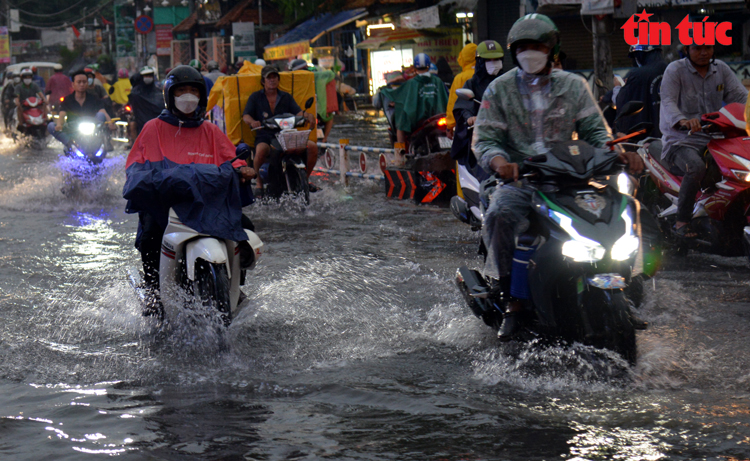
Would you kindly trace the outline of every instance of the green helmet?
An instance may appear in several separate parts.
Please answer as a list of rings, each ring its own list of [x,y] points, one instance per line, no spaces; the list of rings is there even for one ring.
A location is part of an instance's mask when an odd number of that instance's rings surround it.
[[[149,75],[147,74],[154,75],[155,73],[155,71],[153,67],[148,66],[144,66],[140,71],[140,73],[143,77],[143,75]]]
[[[526,41],[532,41],[546,44],[551,49],[551,61],[559,54],[560,44],[560,33],[558,28],[550,18],[541,14],[535,13],[523,16],[515,22],[508,34],[507,44],[514,62],[516,62],[516,48],[519,42]]]
[[[96,72],[97,71],[99,71],[99,64],[95,63],[88,65],[87,67],[88,67]]]
[[[194,59],[189,62],[189,66],[195,68],[195,69],[200,71],[202,67],[202,66],[199,60],[195,59]]]
[[[498,42],[491,40],[487,40],[482,42],[477,46],[476,53],[476,57],[480,57],[484,59],[494,59],[503,58],[504,54],[502,46]]]

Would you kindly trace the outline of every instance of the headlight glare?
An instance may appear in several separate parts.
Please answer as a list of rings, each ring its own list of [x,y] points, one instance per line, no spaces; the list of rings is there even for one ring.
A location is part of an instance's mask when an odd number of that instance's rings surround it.
[[[81,122],[78,126],[78,131],[83,135],[91,135],[95,132],[96,126],[94,123],[88,122]]]

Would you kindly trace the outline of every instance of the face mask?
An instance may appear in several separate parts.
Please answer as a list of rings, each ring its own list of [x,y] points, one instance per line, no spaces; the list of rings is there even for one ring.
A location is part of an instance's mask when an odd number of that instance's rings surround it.
[[[520,66],[526,73],[535,74],[543,70],[546,66],[548,62],[548,55],[540,51],[532,50],[527,50],[517,54],[516,57]]]
[[[94,79],[92,78],[88,78],[88,85],[93,85],[94,83]]]
[[[497,60],[499,61],[486,61],[485,64],[486,69],[488,74],[491,75],[497,75],[502,68],[503,68],[503,64],[502,60]]]
[[[175,97],[175,105],[178,110],[185,114],[189,115],[193,113],[196,109],[200,100],[197,96],[188,93],[178,97]]]
[[[23,79],[24,84],[29,85],[31,84],[32,80],[33,79]]]
[[[146,85],[148,85],[152,84],[154,80],[153,77],[144,77],[143,79],[143,83]]]
[[[20,77],[14,77],[13,79],[14,83],[18,84],[18,83],[22,82],[21,81]]]

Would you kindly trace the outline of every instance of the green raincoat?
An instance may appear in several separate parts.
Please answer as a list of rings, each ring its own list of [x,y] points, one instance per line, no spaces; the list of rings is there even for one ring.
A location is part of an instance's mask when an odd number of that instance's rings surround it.
[[[496,156],[503,156],[507,161],[517,163],[528,157],[538,154],[532,146],[536,140],[529,113],[525,108],[524,100],[519,89],[518,75],[519,69],[515,68],[494,80],[488,87],[484,95],[475,124],[473,140],[473,149],[480,165],[487,171],[491,171],[490,162]],[[549,105],[544,114],[544,132],[545,144],[571,140],[573,132],[578,132],[578,138],[596,147],[603,147],[611,138],[611,133],[593,96],[585,80],[574,74],[555,69],[550,75],[551,85],[549,95]]]
[[[317,100],[317,115],[325,122],[329,121],[334,115],[327,113],[327,93],[326,88],[327,84],[335,79],[335,73],[331,70],[326,70],[320,67],[313,67],[312,69],[315,79],[315,85]]]
[[[399,87],[394,89],[384,88],[380,90],[390,99],[395,102],[395,124],[397,129],[407,132],[412,132],[420,121],[441,113],[445,113],[448,97],[445,85],[436,75],[428,74],[422,74],[411,79]]]

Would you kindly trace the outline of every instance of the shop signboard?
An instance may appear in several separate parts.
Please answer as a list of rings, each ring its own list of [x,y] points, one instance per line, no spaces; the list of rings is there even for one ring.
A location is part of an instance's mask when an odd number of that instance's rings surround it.
[[[310,53],[310,48],[309,41],[303,41],[290,44],[271,47],[266,47],[264,54],[264,58],[266,61],[273,60],[286,60],[298,57],[296,56]]]
[[[135,6],[126,0],[115,0],[114,7],[114,14],[116,45],[116,53],[117,57],[135,56],[135,29],[134,25],[135,15]]]
[[[377,89],[386,84],[385,73],[396,71],[401,71],[403,67],[410,67],[413,63],[413,51],[410,49],[404,49],[402,50],[394,50],[370,51],[370,57],[371,79],[372,81],[371,94],[374,94]]]
[[[442,57],[445,58],[454,74],[460,73],[462,70],[457,59],[460,54],[462,47],[462,36],[460,30],[453,34],[435,38],[423,37],[418,39],[414,48],[414,54],[423,53],[427,54],[433,63]]]
[[[157,56],[171,56],[172,29],[174,27],[170,24],[158,24],[155,26],[156,44]]]
[[[8,27],[2,26],[4,27],[0,27],[0,63],[8,64],[11,62],[10,43],[10,37]]]
[[[419,29],[435,28],[439,26],[440,22],[438,5],[414,11],[400,15],[400,24],[402,28]]]
[[[255,38],[254,23],[250,22],[236,22],[232,24],[232,32],[234,39],[234,57],[248,57],[256,55],[255,46]]]

